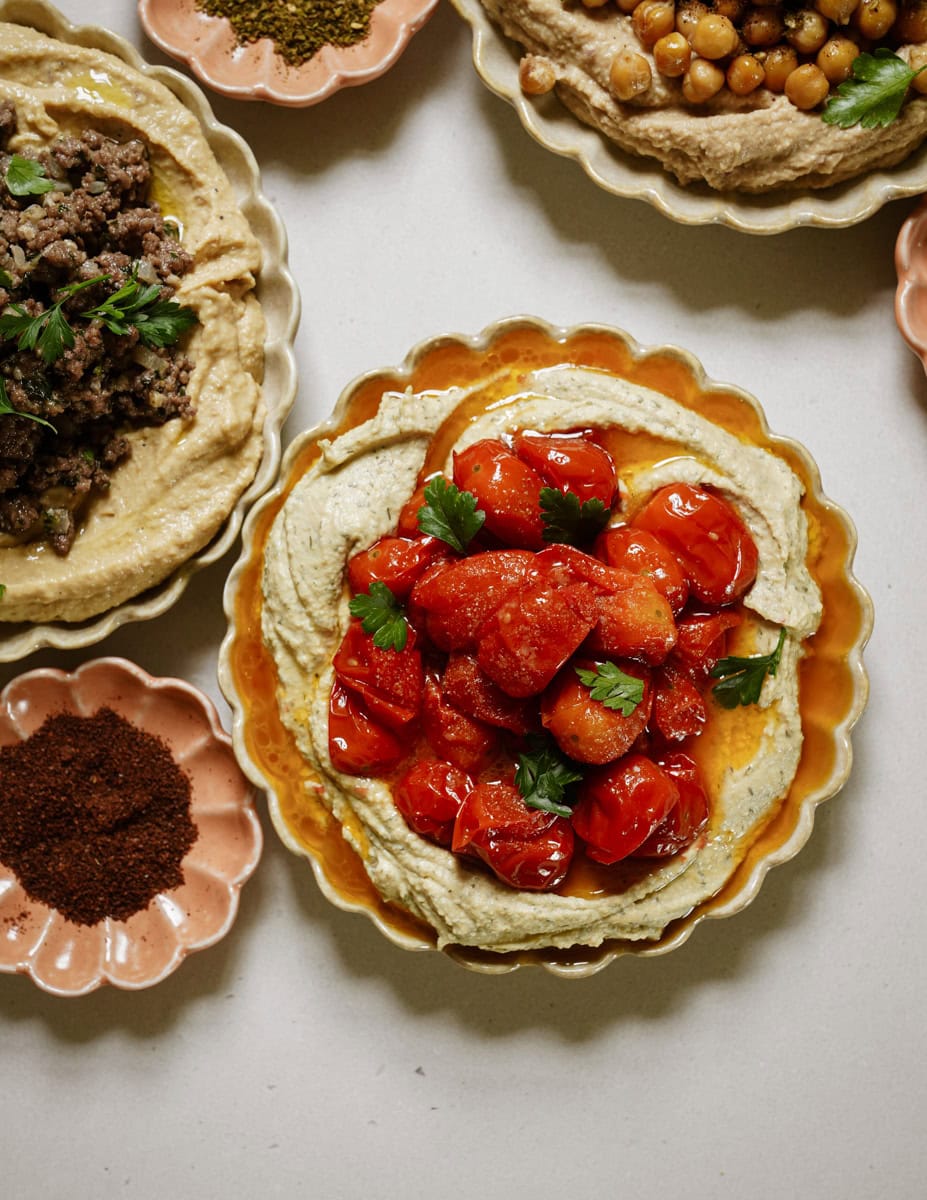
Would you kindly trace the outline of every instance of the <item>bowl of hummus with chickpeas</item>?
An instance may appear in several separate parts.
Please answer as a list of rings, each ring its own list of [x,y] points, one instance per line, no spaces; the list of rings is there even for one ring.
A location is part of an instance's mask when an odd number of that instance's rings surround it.
[[[923,191],[927,181],[927,160],[920,152],[927,130],[927,0],[552,0],[453,0],[474,29],[474,61],[485,82],[515,105],[528,131],[551,150],[577,159],[596,183],[617,194],[646,199],[676,219],[689,223],[725,223],[751,232],[770,233],[806,224],[844,226],[866,218],[890,199]]]

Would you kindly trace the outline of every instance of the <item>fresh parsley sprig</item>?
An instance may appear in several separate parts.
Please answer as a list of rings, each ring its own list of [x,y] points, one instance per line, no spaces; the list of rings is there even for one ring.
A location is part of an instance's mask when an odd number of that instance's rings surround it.
[[[373,636],[374,645],[381,649],[403,650],[407,644],[409,627],[404,610],[386,584],[380,581],[372,581],[368,593],[361,593],[352,598],[349,604],[351,614],[362,619],[362,629]]]
[[[590,689],[592,698],[602,703],[605,707],[618,711],[625,717],[630,716],[642,701],[644,693],[644,680],[625,672],[613,662],[607,661],[597,665],[595,669],[575,668],[577,674],[584,686]]]
[[[19,197],[41,195],[60,187],[55,181],[47,178],[44,166],[36,160],[13,153],[10,159],[5,176],[6,186],[11,195]]]
[[[120,336],[128,335],[134,326],[138,331],[140,340],[149,347],[163,347],[174,344],[185,330],[197,323],[198,319],[193,309],[171,300],[160,300],[160,284],[143,285],[137,280],[137,266],[128,281],[99,305],[81,313],[81,317],[88,320],[99,319],[110,332]]]
[[[48,428],[54,433],[57,433],[55,426],[40,416],[14,408],[9,399],[4,379],[0,376],[0,415],[15,415],[23,417]]]
[[[541,735],[532,735],[528,740],[528,751],[519,755],[519,766],[515,775],[515,782],[527,806],[567,817],[571,816],[572,808],[566,801],[566,793],[570,785],[581,780],[584,775],[549,741]]]
[[[786,637],[786,629],[781,627],[776,647],[769,654],[740,657],[730,656],[721,659],[711,670],[711,677],[721,680],[712,689],[713,694],[724,708],[730,709],[755,703],[759,700],[763,684],[767,676],[773,677],[777,674]]]
[[[544,527],[542,536],[545,542],[554,543],[580,544],[592,541],[607,523],[610,511],[599,498],[593,498],[584,502],[573,492],[563,492],[553,487],[543,487],[540,492],[541,517]]]
[[[926,68],[912,69],[901,58],[886,47],[880,47],[872,53],[862,52],[853,61],[851,76],[840,84],[827,101],[821,115],[823,122],[845,128],[858,124],[865,129],[887,126],[898,117],[911,81]]]
[[[47,309],[35,316],[30,315],[21,304],[11,304],[10,310],[0,315],[0,340],[16,339],[19,350],[36,350],[47,365],[53,363],[69,348],[75,344],[75,335],[62,310],[63,304],[73,295],[108,278],[108,275],[99,275],[89,279],[61,288],[58,300]]]
[[[442,476],[436,476],[424,489],[425,504],[418,512],[418,526],[423,533],[439,538],[459,553],[465,553],[469,543],[482,527],[485,521],[485,512],[477,507],[476,497],[468,491],[462,491]]]

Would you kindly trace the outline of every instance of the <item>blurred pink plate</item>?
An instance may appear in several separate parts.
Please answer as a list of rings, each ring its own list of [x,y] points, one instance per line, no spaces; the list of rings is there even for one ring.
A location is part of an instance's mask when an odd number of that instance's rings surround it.
[[[902,226],[895,246],[895,262],[898,281],[895,300],[895,315],[900,331],[911,348],[921,359],[927,370],[927,201],[915,209]]]
[[[0,863],[0,972],[28,974],[39,987],[57,996],[81,996],[106,982],[131,991],[151,986],[170,975],[188,954],[215,944],[228,932],[236,916],[240,888],[255,870],[262,847],[262,834],[253,806],[253,789],[241,771],[210,699],[179,679],[153,677],[123,658],[102,658],[86,663],[73,673],[44,668],[19,675],[0,694],[0,746],[24,740],[52,714],[65,711],[87,716],[107,705],[140,728],[161,738],[192,782],[191,810],[199,835],[182,863],[185,882],[180,888],[156,896],[148,907],[124,921],[107,919],[92,926],[77,925],[64,919],[57,911],[28,898],[12,871]]]
[[[316,104],[344,86],[356,86],[379,77],[398,59],[413,34],[423,26],[437,5],[437,0],[381,0],[372,12],[369,34],[363,41],[348,47],[325,46],[302,67],[290,67],[274,50],[272,42],[268,39],[238,47],[229,21],[212,17],[195,8],[195,0],[139,0],[139,18],[149,38],[166,53],[186,63],[202,82],[218,92],[237,99],[262,100],[281,105],[299,107]]]

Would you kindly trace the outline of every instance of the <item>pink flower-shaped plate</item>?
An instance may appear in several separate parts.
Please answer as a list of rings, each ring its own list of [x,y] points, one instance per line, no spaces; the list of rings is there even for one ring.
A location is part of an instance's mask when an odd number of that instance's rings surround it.
[[[92,926],[79,926],[64,919],[57,911],[28,898],[12,871],[0,863],[0,972],[28,974],[42,989],[59,996],[82,995],[107,982],[124,989],[142,989],[165,979],[190,953],[215,944],[230,929],[237,911],[240,888],[256,868],[262,845],[261,829],[253,807],[253,790],[243,775],[210,699],[178,679],[154,678],[123,658],[102,658],[86,663],[73,673],[44,668],[18,676],[0,694],[0,746],[24,740],[52,714],[65,711],[87,716],[107,705],[139,727],[161,738],[191,781],[191,810],[199,836],[183,861],[184,885],[155,897],[149,906],[123,922],[107,919]]]
[[[325,46],[303,66],[291,67],[276,53],[269,39],[238,47],[229,21],[209,16],[195,7],[195,0],[139,0],[139,18],[149,38],[165,52],[186,64],[209,87],[234,99],[263,100],[285,106],[302,107],[316,104],[343,87],[362,84],[381,76],[399,58],[413,34],[423,26],[437,5],[437,0],[380,0],[372,12],[369,34],[363,41],[347,47]]]
[[[910,347],[921,359],[927,371],[927,201],[918,207],[902,225],[895,247],[895,262],[898,282],[895,300],[895,315],[900,331]]]

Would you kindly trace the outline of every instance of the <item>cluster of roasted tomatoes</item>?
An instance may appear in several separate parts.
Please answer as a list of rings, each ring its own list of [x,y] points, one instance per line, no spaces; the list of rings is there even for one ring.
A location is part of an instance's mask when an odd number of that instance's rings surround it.
[[[441,479],[444,495],[466,499],[480,526],[462,552],[428,532],[429,493],[424,484],[403,508],[395,535],[382,538],[347,563],[353,597],[387,596],[399,634],[384,642],[360,616],[353,619],[334,657],[329,726],[330,761],[341,772],[387,778],[396,805],[413,831],[462,855],[480,860],[513,887],[536,890],[558,887],[579,849],[597,863],[612,864],[630,855],[661,858],[676,853],[697,837],[709,817],[709,803],[695,761],[679,747],[701,732],[707,717],[709,672],[724,651],[726,633],[743,619],[736,603],[755,579],[758,552],[736,510],[714,491],[681,483],[662,487],[622,524],[615,463],[593,433],[526,434],[480,441],[454,456],[452,481]],[[582,518],[576,527],[585,538],[599,524],[585,548],[552,539],[567,536],[557,513],[565,507]]]

